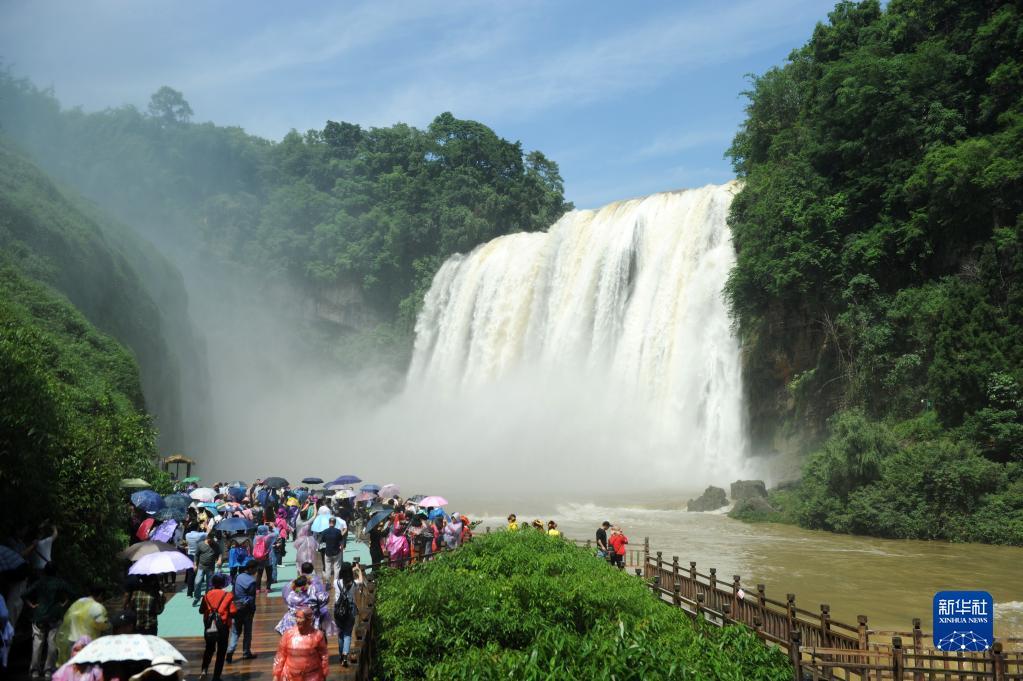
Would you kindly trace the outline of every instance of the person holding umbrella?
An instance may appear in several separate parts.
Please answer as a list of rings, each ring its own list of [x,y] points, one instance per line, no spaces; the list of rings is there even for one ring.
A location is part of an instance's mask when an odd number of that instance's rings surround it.
[[[222,550],[211,530],[204,541],[198,543],[196,548],[194,568],[196,573],[192,605],[197,607],[206,591],[212,587],[212,581],[214,574],[222,564]]]

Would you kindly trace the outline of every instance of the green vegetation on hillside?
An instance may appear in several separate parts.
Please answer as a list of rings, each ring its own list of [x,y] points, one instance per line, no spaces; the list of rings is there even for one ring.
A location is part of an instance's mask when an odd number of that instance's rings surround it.
[[[336,287],[354,287],[383,324],[407,338],[425,290],[444,259],[504,233],[545,229],[567,210],[558,166],[538,151],[525,152],[520,143],[504,140],[483,124],[441,113],[424,131],[404,124],[368,129],[349,123],[328,121],[324,129],[290,133],[277,143],[246,134],[242,129],[190,122],[191,109],[181,94],[165,87],[154,96],[147,114],[129,106],[87,114],[79,110],[62,110],[54,96],[8,74],[0,74],[0,124],[48,169],[128,223],[147,232],[156,243],[189,252],[202,251],[212,266],[237,268],[257,275],[263,284],[283,282],[300,290],[314,302]]]
[[[394,679],[644,679],[783,680],[792,674],[785,657],[776,649],[765,647],[750,630],[738,626],[721,629],[696,625],[679,610],[658,602],[642,581],[614,569],[585,550],[544,534],[531,532],[501,532],[479,536],[459,550],[403,572],[387,572],[380,578],[377,611],[380,621],[378,668],[382,677]]]
[[[0,514],[0,537],[20,532],[26,522],[52,521],[62,531],[53,558],[60,565],[74,568],[64,573],[81,587],[115,580],[118,565],[110,558],[125,544],[124,528],[127,497],[118,486],[122,477],[142,477],[157,485],[166,479],[154,466],[155,434],[144,408],[137,366],[131,356],[111,338],[97,331],[63,296],[43,284],[32,282],[8,265],[0,265],[0,408],[0,497],[11,512]],[[17,509],[32,511],[28,516]]]
[[[157,418],[163,447],[174,452],[185,445],[182,398],[182,384],[189,386],[191,403],[201,406],[203,398],[201,390],[202,358],[192,338],[181,274],[130,231],[102,216],[96,209],[62,190],[6,141],[0,138],[0,265],[13,266],[32,280],[44,282],[64,294],[91,323],[132,350],[140,366],[148,405]],[[146,270],[148,285],[144,282],[139,270]]]
[[[747,374],[755,436],[761,444],[805,431],[823,445],[805,463],[803,483],[793,498],[792,516],[808,527],[900,537],[925,537],[1023,543],[1023,57],[1023,19],[1018,3],[992,1],[894,0],[887,4],[840,2],[806,45],[792,53],[787,64],[753,79],[746,119],[729,152],[745,187],[734,203],[730,220],[739,257],[726,288],[747,353]]]

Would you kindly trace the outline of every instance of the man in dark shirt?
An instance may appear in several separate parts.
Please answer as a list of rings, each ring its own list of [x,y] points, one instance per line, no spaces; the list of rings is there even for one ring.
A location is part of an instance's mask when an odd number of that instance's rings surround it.
[[[608,539],[607,530],[612,526],[608,521],[604,521],[600,527],[596,530],[596,540],[598,556],[604,558],[608,558]]]
[[[337,526],[337,518],[333,517],[329,519],[329,527],[322,532],[319,539],[324,545],[325,567],[325,581],[331,585],[337,579],[339,567],[341,563],[344,543],[344,533]]]
[[[222,550],[211,531],[205,541],[199,542],[196,547],[195,564],[196,574],[192,605],[197,608],[205,592],[211,589],[213,575],[222,563]]]
[[[58,629],[72,596],[70,587],[67,582],[57,576],[54,562],[47,562],[43,570],[43,576],[23,594],[24,603],[31,609],[33,640],[31,666],[32,679],[47,678],[56,670],[57,645],[56,647]],[[45,648],[45,667],[44,664],[44,646]]]
[[[257,657],[251,651],[253,619],[256,611],[256,601],[257,583],[255,575],[257,568],[257,562],[250,557],[245,564],[244,571],[236,578],[233,588],[234,600],[237,610],[227,649],[226,661],[233,664],[233,654],[236,649],[239,637],[242,638],[243,652],[242,659],[248,660]]]

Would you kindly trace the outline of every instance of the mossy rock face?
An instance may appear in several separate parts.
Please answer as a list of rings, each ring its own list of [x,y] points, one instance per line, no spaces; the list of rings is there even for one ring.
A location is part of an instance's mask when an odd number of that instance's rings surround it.
[[[737,502],[748,499],[757,498],[766,499],[768,495],[765,484],[762,480],[739,480],[734,482],[730,486],[730,496],[733,501]]]
[[[728,500],[724,489],[719,487],[709,486],[701,496],[696,499],[692,499],[687,502],[687,511],[694,512],[703,512],[716,510],[728,505]]]

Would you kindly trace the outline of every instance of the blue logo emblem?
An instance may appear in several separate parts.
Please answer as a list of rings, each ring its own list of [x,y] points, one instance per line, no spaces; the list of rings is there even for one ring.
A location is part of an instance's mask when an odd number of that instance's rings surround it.
[[[992,597],[987,591],[942,591],[935,594],[933,601],[933,643],[936,649],[947,651],[979,652],[988,650],[994,641],[993,623],[994,619],[994,602]]]

